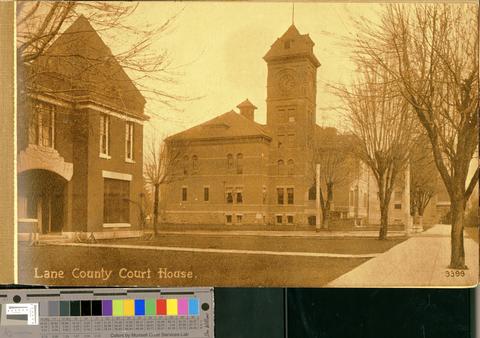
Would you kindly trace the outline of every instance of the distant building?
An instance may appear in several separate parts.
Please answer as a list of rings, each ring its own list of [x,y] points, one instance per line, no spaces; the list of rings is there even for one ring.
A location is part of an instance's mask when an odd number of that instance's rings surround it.
[[[316,124],[316,96],[317,92],[316,75],[320,63],[313,52],[314,43],[308,34],[301,34],[293,24],[282,36],[275,41],[264,57],[268,67],[267,88],[267,120],[265,125],[255,122],[255,107],[248,99],[238,104],[239,113],[233,110],[206,122],[167,138],[167,144],[180,141],[188,144],[186,152],[179,161],[174,174],[176,178],[162,188],[163,204],[163,222],[177,224],[228,224],[315,225],[316,209],[315,196],[312,195],[315,139],[318,133],[327,132]],[[357,160],[347,179],[334,189],[333,216],[340,218],[349,218],[359,225],[368,221],[374,221],[377,216],[378,204],[375,200],[377,192],[373,179],[364,165]],[[392,199],[391,219],[403,222],[403,216],[407,215],[409,208],[405,202],[406,190],[400,186]]]
[[[124,235],[139,230],[139,207],[142,197],[143,186],[142,171],[143,123],[148,118],[144,114],[145,100],[86,18],[81,16],[31,65],[19,75],[23,87],[19,93],[18,121],[18,212],[20,233],[30,232],[31,223],[37,221],[43,234],[58,233],[93,232],[98,237],[108,237],[121,230]]]

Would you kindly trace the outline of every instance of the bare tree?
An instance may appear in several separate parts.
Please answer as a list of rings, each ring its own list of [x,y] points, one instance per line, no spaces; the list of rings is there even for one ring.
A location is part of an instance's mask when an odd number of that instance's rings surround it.
[[[103,78],[102,82],[108,83],[119,80],[117,73],[127,71],[132,81],[145,97],[175,109],[177,102],[188,98],[173,93],[172,85],[176,83],[179,75],[178,67],[172,67],[172,62],[166,50],[160,50],[153,44],[168,33],[177,16],[176,14],[154,27],[143,25],[137,20],[134,25],[128,24],[129,19],[137,10],[139,2],[98,2],[64,1],[52,2],[36,1],[32,2],[20,1],[17,5],[17,49],[19,90],[26,89],[29,94],[47,91],[51,93],[66,93],[74,89],[76,85],[66,87],[63,80],[63,86],[45,86],[45,77],[52,72],[51,63],[63,70],[68,67],[75,72],[70,72],[71,81],[84,84],[90,82],[90,90],[96,90],[99,95],[117,97],[119,93],[105,91],[104,86],[98,84],[99,76],[93,78],[85,75],[91,72],[100,72]],[[66,28],[81,17],[85,17],[98,33],[115,36],[115,40],[124,42],[110,58],[101,53],[77,54],[69,51],[71,43],[82,43],[82,41],[73,41],[81,36],[78,31],[72,32],[70,39],[67,37],[62,40],[66,48],[50,48],[65,32]],[[133,88],[124,87],[124,94]],[[99,46],[88,46],[93,49]],[[162,84],[167,86],[162,90]],[[62,73],[63,78],[67,75]]]
[[[408,104],[388,79],[388,74],[382,73],[370,65],[365,64],[359,67],[359,78],[349,89],[345,89],[339,93],[346,103],[347,109],[347,117],[350,123],[350,131],[354,138],[352,150],[372,171],[379,190],[378,195],[381,213],[379,239],[386,239],[388,230],[388,214],[391,197],[398,177],[405,169],[408,162],[414,124]]]
[[[334,187],[344,182],[349,176],[349,160],[346,147],[347,148],[346,135],[340,135],[335,128],[322,128],[316,136],[316,143],[314,153],[314,159],[312,168],[313,176],[316,177],[315,173],[316,169],[316,164],[320,164],[320,204],[322,211],[322,226],[327,229],[329,225],[330,213],[333,205],[334,193]]]
[[[154,236],[158,235],[158,226],[160,195],[160,188],[162,184],[166,184],[182,177],[182,175],[177,171],[180,161],[186,153],[187,146],[185,142],[169,140],[168,142],[162,142],[152,138],[144,155],[144,176],[146,184],[151,187],[153,195],[153,222]]]
[[[464,218],[466,203],[478,182],[478,166],[473,176],[469,175],[469,167],[473,156],[478,150],[479,78],[478,39],[478,4],[419,4],[417,5],[385,5],[380,24],[360,23],[361,31],[355,39],[358,57],[376,63],[396,81],[399,88],[418,118],[430,141],[436,166],[448,192],[451,203],[452,226],[451,231],[451,251],[450,268],[466,269],[463,238]],[[393,63],[384,60],[393,59]]]
[[[422,133],[417,139],[411,151],[410,164],[410,196],[411,212],[413,216],[418,219],[418,224],[423,227],[423,218],[424,212],[432,197],[436,194],[439,175],[435,165],[432,153],[430,150],[428,138]]]

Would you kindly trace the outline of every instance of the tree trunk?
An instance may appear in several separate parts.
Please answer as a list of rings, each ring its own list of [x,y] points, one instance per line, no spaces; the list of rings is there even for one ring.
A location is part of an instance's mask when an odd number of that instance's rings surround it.
[[[159,184],[157,183],[155,184],[154,185],[154,210],[153,225],[154,235],[155,237],[158,233],[158,217],[159,207],[158,209],[159,201]]]
[[[419,207],[418,210],[418,225],[421,230],[419,231],[423,231],[423,221],[424,207]]]
[[[333,182],[328,182],[327,185],[327,196],[326,205],[325,209],[326,209],[324,216],[324,228],[328,230],[329,226],[330,213],[333,200]]]
[[[325,208],[324,208],[322,220],[322,227],[326,229],[328,229],[329,225],[330,211],[330,202],[327,200],[325,204]]]
[[[380,209],[381,213],[380,229],[379,234],[379,240],[385,240],[387,239],[388,227],[388,203],[385,205],[381,205],[386,203],[381,203]]]
[[[465,204],[466,205],[465,199],[460,197],[461,198],[453,199],[451,201],[451,209],[450,207],[451,215],[451,259],[449,267],[455,269],[467,269],[465,262],[464,240],[463,238]]]

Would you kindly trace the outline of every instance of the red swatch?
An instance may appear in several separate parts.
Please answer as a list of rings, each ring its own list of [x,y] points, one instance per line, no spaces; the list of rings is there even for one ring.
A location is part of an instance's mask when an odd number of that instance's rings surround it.
[[[159,315],[166,315],[167,311],[166,303],[166,299],[157,299],[156,304],[156,314]]]

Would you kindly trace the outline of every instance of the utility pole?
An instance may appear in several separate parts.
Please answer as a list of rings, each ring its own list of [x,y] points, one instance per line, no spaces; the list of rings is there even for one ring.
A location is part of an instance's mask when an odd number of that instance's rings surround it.
[[[316,164],[316,232],[320,231],[321,227],[321,215],[320,196],[320,164]]]

